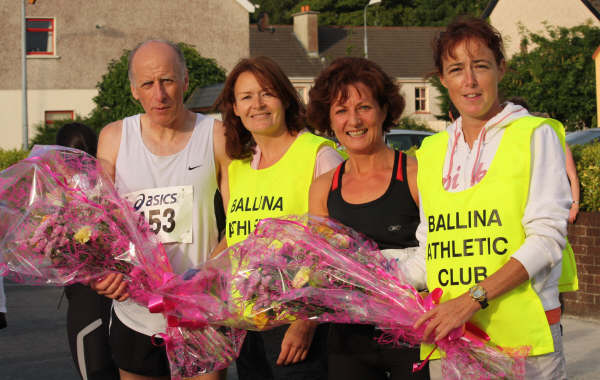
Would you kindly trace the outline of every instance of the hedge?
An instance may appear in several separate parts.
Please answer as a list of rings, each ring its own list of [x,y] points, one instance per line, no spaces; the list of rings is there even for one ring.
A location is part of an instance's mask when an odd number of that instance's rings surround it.
[[[13,149],[11,150],[6,150],[0,149],[0,170],[4,170],[4,169],[25,158],[26,158],[29,153],[29,151]]]
[[[576,145],[571,147],[577,168],[577,172],[580,180],[581,188],[580,210],[589,212],[600,211],[600,142],[583,145]]]

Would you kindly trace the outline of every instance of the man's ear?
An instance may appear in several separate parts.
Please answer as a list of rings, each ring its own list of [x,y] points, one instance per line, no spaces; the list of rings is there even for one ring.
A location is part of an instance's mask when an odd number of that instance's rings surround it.
[[[137,89],[134,84],[130,84],[130,88],[131,92],[132,95],[135,100],[139,100],[139,96],[137,92]]]
[[[189,76],[187,68],[185,71],[184,78],[184,93],[188,90],[189,86]]]

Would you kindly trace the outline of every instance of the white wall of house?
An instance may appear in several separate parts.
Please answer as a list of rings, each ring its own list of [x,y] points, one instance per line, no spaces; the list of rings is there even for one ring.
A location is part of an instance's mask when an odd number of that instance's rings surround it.
[[[290,80],[296,90],[297,90],[300,97],[304,102],[307,105],[309,100],[308,93],[312,87],[314,83],[314,78],[310,77],[289,77]]]
[[[28,110],[29,140],[35,135],[34,126],[44,122],[45,118],[45,111],[73,111],[75,115],[87,116],[95,106],[92,100],[97,94],[97,89],[47,89],[43,90],[28,90]],[[7,149],[20,148],[22,145],[22,113],[21,109],[22,101],[22,95],[21,90],[2,90],[0,93],[0,104],[2,104],[3,112],[0,112],[0,128],[2,131],[2,139],[0,139],[0,148]]]
[[[406,101],[405,109],[402,115],[404,117],[410,117],[428,125],[428,127],[436,131],[440,131],[444,129],[448,123],[442,120],[439,120],[435,117],[441,113],[437,97],[440,95],[439,91],[426,80],[422,78],[400,78],[396,80],[400,87],[400,92]],[[425,111],[417,110],[416,93],[417,88],[425,88]]]
[[[540,32],[545,30],[544,22],[556,26],[571,27],[589,22],[593,25],[600,26],[600,22],[580,0],[503,0],[498,2],[490,16],[490,21],[493,26],[497,28],[502,35],[504,40],[507,57],[510,57],[520,51],[520,43],[522,38],[519,29],[519,25],[523,26],[531,32]]]

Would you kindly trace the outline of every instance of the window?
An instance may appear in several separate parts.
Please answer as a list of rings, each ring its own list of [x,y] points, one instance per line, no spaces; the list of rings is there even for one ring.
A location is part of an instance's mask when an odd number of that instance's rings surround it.
[[[427,112],[426,92],[426,88],[424,87],[416,87],[415,90],[415,112]]]
[[[28,55],[55,55],[54,42],[54,19],[42,18],[27,18],[26,23],[26,49]]]
[[[46,125],[51,125],[55,123],[55,121],[62,120],[73,120],[74,118],[74,111],[45,111],[45,121]]]
[[[295,87],[296,90],[300,99],[303,103],[306,103],[306,88],[304,87]]]

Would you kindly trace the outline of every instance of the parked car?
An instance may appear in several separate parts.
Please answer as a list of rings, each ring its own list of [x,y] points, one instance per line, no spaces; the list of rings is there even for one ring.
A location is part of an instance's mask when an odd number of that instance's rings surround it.
[[[590,143],[596,141],[600,141],[600,128],[592,128],[589,129],[568,133],[565,139],[566,143],[571,146],[572,145],[582,145]]]
[[[414,146],[420,147],[421,143],[425,137],[429,136],[434,134],[434,132],[418,130],[397,129],[393,129],[385,134],[385,140],[387,145],[395,149],[404,151],[409,149]]]

